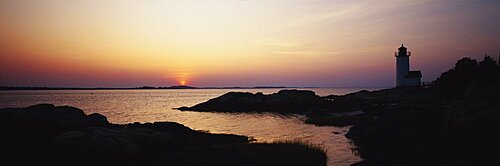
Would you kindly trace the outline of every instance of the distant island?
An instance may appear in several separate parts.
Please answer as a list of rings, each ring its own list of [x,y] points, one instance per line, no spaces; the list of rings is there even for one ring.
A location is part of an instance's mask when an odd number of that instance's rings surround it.
[[[136,90],[147,89],[274,89],[295,88],[319,88],[317,87],[298,87],[276,86],[264,86],[242,87],[238,86],[230,87],[198,87],[183,85],[174,85],[176,86],[158,87],[151,86],[133,87],[89,87],[91,88],[85,87],[18,87],[4,86],[0,86],[0,91],[15,90],[133,90],[138,89]]]

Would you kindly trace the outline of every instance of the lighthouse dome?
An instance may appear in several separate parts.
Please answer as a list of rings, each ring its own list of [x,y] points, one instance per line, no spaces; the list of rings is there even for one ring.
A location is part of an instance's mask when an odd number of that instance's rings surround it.
[[[405,45],[401,44],[401,47],[398,49],[400,52],[404,50],[406,53],[407,48],[403,46]]]

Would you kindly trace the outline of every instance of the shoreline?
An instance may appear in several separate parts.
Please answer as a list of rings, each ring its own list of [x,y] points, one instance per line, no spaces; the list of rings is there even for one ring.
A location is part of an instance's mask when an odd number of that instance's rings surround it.
[[[499,138],[487,133],[497,130],[495,123],[500,117],[500,104],[494,100],[500,97],[500,84],[487,86],[469,94],[464,99],[443,97],[438,90],[432,88],[412,87],[404,87],[378,90],[374,91],[360,91],[344,95],[316,96],[313,91],[297,90],[282,90],[274,94],[230,92],[191,107],[180,107],[179,110],[184,111],[213,112],[252,112],[256,113],[267,112],[282,114],[301,114],[306,116],[305,123],[320,126],[352,126],[345,136],[354,142],[355,150],[364,160],[353,165],[423,165],[431,163],[435,165],[446,165],[452,163],[461,163],[466,164],[479,163],[486,164],[494,162],[493,149],[499,148],[498,142]],[[481,147],[468,142],[481,142]],[[468,125],[479,126],[479,128],[472,128]],[[469,135],[473,132],[477,135]],[[466,112],[476,112],[471,114]]]
[[[268,143],[255,143],[245,136],[229,134],[214,134],[193,130],[183,125],[173,122],[114,124],[108,122],[106,117],[96,113],[86,115],[78,108],[66,106],[56,106],[49,104],[41,104],[23,108],[0,108],[0,131],[5,134],[0,139],[0,143],[3,147],[0,151],[7,155],[6,159],[20,161],[24,164],[28,164],[38,159],[42,163],[61,165],[67,162],[78,165],[97,164],[121,164],[125,165],[146,164],[199,165],[283,165],[326,165],[326,152],[319,146],[305,142],[291,141],[280,141]],[[31,158],[35,160],[22,160],[25,158]]]

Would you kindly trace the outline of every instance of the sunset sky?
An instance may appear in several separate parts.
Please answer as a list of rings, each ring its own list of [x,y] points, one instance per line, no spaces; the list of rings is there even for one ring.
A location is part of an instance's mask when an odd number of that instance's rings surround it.
[[[481,58],[487,53],[497,58],[500,52],[500,0],[418,0],[360,1],[316,0],[146,0],[141,1],[115,0],[62,0],[58,1],[46,0],[34,1],[1,0],[0,5],[0,85],[7,86],[107,87],[168,86],[184,83],[195,86],[309,86],[332,87],[390,87],[395,85],[395,60],[394,53],[403,42],[412,53],[410,60],[412,70],[422,70],[423,81],[431,81],[453,66],[457,59],[465,56]]]

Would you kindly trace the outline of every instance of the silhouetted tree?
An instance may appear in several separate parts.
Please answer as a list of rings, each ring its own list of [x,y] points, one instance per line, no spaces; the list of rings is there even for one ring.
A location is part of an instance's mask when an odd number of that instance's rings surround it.
[[[490,85],[496,83],[498,83],[498,65],[496,61],[493,57],[486,55],[485,54],[484,60],[479,63],[478,68],[477,74],[478,78],[478,82],[481,86],[485,86]]]
[[[455,65],[454,69],[458,72],[470,73],[476,70],[477,66],[478,66],[478,62],[474,59],[469,58],[468,56],[457,61],[457,63]]]
[[[494,84],[500,83],[498,77],[500,74],[500,66],[492,56],[485,55],[484,59],[479,63],[474,59],[467,57],[461,59],[457,61],[454,68],[442,73],[440,77],[434,81],[433,88],[441,94],[446,97],[459,98],[463,96],[468,87],[472,86],[476,86],[482,88]]]
[[[462,96],[468,83],[470,85],[471,78],[474,77],[473,74],[476,70],[478,65],[477,61],[468,57],[464,57],[456,62],[455,67],[441,74],[441,75],[434,83],[433,88],[437,90],[446,97],[452,97],[457,98]]]

